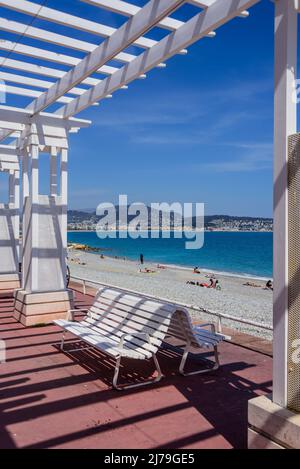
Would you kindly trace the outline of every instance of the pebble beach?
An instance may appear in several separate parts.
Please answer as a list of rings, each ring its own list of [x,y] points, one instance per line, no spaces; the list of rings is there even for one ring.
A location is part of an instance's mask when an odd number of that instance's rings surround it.
[[[261,279],[233,276],[212,272],[203,271],[199,265],[200,273],[194,273],[192,269],[168,265],[160,265],[147,262],[142,266],[139,262],[120,258],[115,258],[101,255],[97,253],[90,253],[74,249],[70,251],[68,260],[71,276],[102,282],[148,294],[162,297],[174,302],[178,301],[197,306],[204,310],[226,314],[239,318],[270,325],[272,324],[272,290],[265,289],[265,281]],[[242,332],[268,339],[272,339],[272,332],[250,325],[238,323],[227,319],[222,319],[222,324]],[[186,283],[189,281],[203,283],[208,283],[212,275],[220,282],[221,290],[212,289]],[[215,319],[212,315],[189,310],[193,320],[198,321]],[[142,270],[146,268],[155,272],[147,273]]]

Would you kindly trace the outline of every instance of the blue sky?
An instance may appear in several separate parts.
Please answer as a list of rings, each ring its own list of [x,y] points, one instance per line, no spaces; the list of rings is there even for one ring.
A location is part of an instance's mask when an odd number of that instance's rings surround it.
[[[94,107],[82,113],[81,117],[92,119],[94,125],[71,136],[69,191],[69,204],[71,208],[92,208],[102,201],[117,201],[118,194],[128,194],[129,201],[155,202],[159,201],[204,202],[207,214],[220,213],[236,215],[272,216],[272,155],[273,121],[273,4],[268,0],[263,0],[250,10],[250,17],[246,19],[238,18],[219,29],[214,39],[205,38],[189,48],[186,56],[177,55],[168,61],[166,69],[156,69],[148,73],[146,79],[129,84],[129,89],[116,92],[112,99],[102,101],[99,107]],[[47,6],[60,8],[96,21],[101,21],[117,27],[124,20],[117,16],[109,14],[76,0],[49,0]],[[70,33],[65,28],[35,20],[34,26],[47,28],[65,34]],[[196,12],[192,7],[187,7],[173,16],[186,19]],[[27,99],[8,96],[7,104],[20,106],[28,103]],[[14,18],[24,22],[29,19],[3,9],[7,18]],[[61,48],[63,53],[80,57],[80,53]],[[22,38],[22,43],[38,46],[35,40]],[[79,38],[91,41],[96,39],[79,32]],[[152,31],[148,37],[159,38],[162,32]],[[11,58],[35,62],[12,53]],[[3,37],[15,40],[11,34],[3,33]],[[47,45],[48,49],[58,51],[57,47]],[[142,6],[145,1],[135,1]],[[46,61],[45,66],[55,66]],[[40,166],[45,170],[45,160]],[[1,51],[0,56],[5,57],[6,53]]]

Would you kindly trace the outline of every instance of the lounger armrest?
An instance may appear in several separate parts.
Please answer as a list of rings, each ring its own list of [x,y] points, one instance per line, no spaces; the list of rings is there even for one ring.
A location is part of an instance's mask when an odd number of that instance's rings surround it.
[[[120,337],[120,341],[118,345],[118,348],[122,349],[125,341],[126,337],[137,337],[142,336],[147,338],[149,344],[150,343],[151,343],[149,334],[148,333],[140,332],[136,332],[134,333],[126,333],[124,334]]]
[[[88,311],[90,310],[86,309],[71,309],[67,311],[66,320],[70,320],[70,318],[73,322],[75,319],[74,319],[75,317],[75,313],[89,312]]]
[[[207,326],[211,327],[211,331],[215,333],[216,333],[216,328],[214,323],[202,323],[204,324],[200,323],[202,324],[198,324],[193,327],[207,327]]]

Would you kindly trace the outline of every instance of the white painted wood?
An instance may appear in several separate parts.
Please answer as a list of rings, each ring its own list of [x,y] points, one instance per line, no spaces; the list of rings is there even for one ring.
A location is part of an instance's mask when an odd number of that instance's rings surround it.
[[[98,7],[104,8],[110,11],[121,14],[126,16],[131,17],[140,11],[141,7],[132,4],[122,0],[80,0],[82,1]],[[185,22],[170,17],[166,17],[159,22],[158,26],[172,31],[177,29],[182,26]],[[208,34],[208,37],[214,37],[215,35],[213,32]]]
[[[159,63],[167,59],[183,48],[188,46],[205,36],[208,32],[221,26],[236,16],[242,11],[258,2],[260,0],[217,0],[210,8],[194,17],[177,30],[172,33],[160,41],[148,51],[141,54],[133,61],[125,67],[122,67],[118,72],[114,73],[110,79],[106,79],[102,82],[94,87],[93,93],[86,92],[80,97],[75,99],[69,104],[58,110],[57,114],[67,117],[77,113],[89,107],[92,102],[99,101],[107,94],[111,94],[121,86],[128,83],[136,78],[141,73],[145,73]]]
[[[297,132],[297,106],[293,99],[294,84],[297,77],[297,13],[292,2],[288,0],[276,0],[275,5],[275,99],[274,120],[275,124],[274,133],[274,260],[273,274],[274,278],[273,309],[273,323],[274,327],[273,342],[273,402],[285,408],[287,404],[287,355],[288,345],[287,341],[288,321],[288,214],[287,204],[288,198],[287,173],[288,147],[288,136]]]
[[[14,145],[6,145],[0,144],[0,153],[3,155],[15,155],[16,153],[16,146]]]
[[[63,251],[63,266],[66,262],[67,252],[67,215],[68,193],[68,150],[64,148],[61,151],[60,177],[61,201],[63,209],[62,210],[61,233]],[[66,266],[65,269],[66,271]]]
[[[112,36],[104,41],[94,50],[77,64],[73,69],[66,73],[62,79],[41,96],[34,101],[29,107],[33,113],[39,112],[46,108],[69,90],[96,71],[104,67],[106,63],[114,57],[121,51],[133,43],[139,37],[150,29],[165,16],[176,9],[179,6],[185,2],[185,0],[160,0],[160,3],[155,0],[150,0],[139,12],[118,29]]]
[[[60,34],[54,33],[50,31],[38,28],[22,23],[5,19],[6,18],[0,18],[0,30],[8,31],[13,33],[32,38],[49,43],[88,53],[93,51],[97,46],[97,44],[94,44],[71,37],[65,36]],[[131,61],[136,57],[135,55],[123,52],[118,53],[114,59],[123,63],[127,63]]]
[[[6,121],[0,120],[0,128],[10,130],[14,130],[21,131],[24,129],[24,125],[19,123]]]
[[[5,68],[21,71],[27,72],[33,74],[54,78],[59,78],[63,77],[65,73],[64,71],[53,68],[46,67],[34,64],[30,62],[23,62],[21,61],[3,57],[0,57],[0,61]],[[53,82],[47,82],[43,80],[33,79],[27,77],[21,76],[27,80],[23,81],[24,85],[29,79],[32,86],[38,86],[42,88],[48,88],[45,83],[53,84]],[[101,80],[90,77],[88,77],[80,83],[83,84],[94,86],[100,82]],[[20,76],[21,75],[7,74],[14,77]],[[120,89],[128,89],[128,86],[125,86]],[[73,90],[71,89],[68,93],[72,94]],[[140,77],[145,79],[145,75]],[[5,71],[0,74],[4,75]],[[9,79],[8,79],[8,81],[14,81]],[[43,84],[36,84],[40,82]]]
[[[113,35],[116,30],[115,28],[97,23],[80,17],[65,13],[61,11],[42,6],[36,3],[31,2],[27,0],[14,0],[13,2],[10,0],[0,0],[0,6],[4,6],[13,10],[33,16],[42,19],[83,31],[104,37],[109,37]],[[157,42],[147,38],[140,37],[133,43],[136,45],[143,48],[150,48]]]
[[[57,148],[55,147],[51,147],[50,152],[50,196],[54,196],[58,195],[57,190],[58,189],[57,184]]]
[[[4,154],[0,153],[0,162],[5,162],[18,163],[18,157],[15,153],[15,155],[9,154]]]
[[[41,88],[48,89],[54,84],[53,81],[49,81],[38,79],[33,78],[22,75],[5,72],[0,71],[0,80],[4,80],[6,82],[11,82],[28,86]],[[67,94],[81,95],[87,90],[84,88],[79,88],[75,87],[75,88],[69,90]]]
[[[18,86],[14,86],[5,84],[5,92],[8,94],[12,94],[18,96],[26,96],[30,98],[37,98],[43,94],[43,91],[38,91],[26,88],[22,88]],[[73,88],[69,93],[80,96],[87,91],[82,88]],[[73,98],[65,96],[61,96],[63,97],[58,98],[57,103],[70,103]],[[50,82],[50,86],[44,83],[43,88],[50,89],[54,82]],[[111,98],[113,96],[108,94],[107,98]],[[93,103],[93,106],[98,106],[98,103]],[[15,77],[14,81],[19,80],[20,83],[22,81],[16,78]],[[32,83],[34,87],[34,80],[33,78]],[[3,75],[11,75],[7,74],[3,73]],[[42,80],[38,80],[39,82]],[[30,81],[30,79],[27,80]]]
[[[59,54],[49,50],[44,49],[13,42],[5,40],[0,40],[0,49],[10,52],[14,52],[15,53],[56,63],[66,65],[73,67],[81,63],[81,59],[71,56],[64,54]],[[99,70],[95,70],[96,73],[100,73],[106,75],[111,75],[119,69],[111,66],[103,65]]]
[[[1,170],[4,171],[14,171],[18,170],[19,166],[19,164],[18,163],[3,161],[0,162]]]
[[[18,265],[19,265],[20,255],[20,248],[19,244],[20,232],[20,163],[18,171],[14,171],[13,180],[13,201],[15,213],[14,216],[14,237],[16,246],[17,264]]]
[[[29,124],[36,123],[42,125],[69,129],[67,128],[74,127],[88,127],[91,123],[91,121],[83,119],[72,118],[67,120],[63,119],[57,115],[52,113],[40,113],[36,116],[32,116],[29,110],[21,108],[17,108],[12,106],[0,105],[0,119],[9,122],[14,122],[18,124]]]
[[[190,3],[196,6],[206,8],[211,6],[216,0],[208,0],[204,1],[198,0],[188,0],[188,3]],[[244,9],[238,16],[242,18],[246,18],[249,16],[249,12],[245,10]]]

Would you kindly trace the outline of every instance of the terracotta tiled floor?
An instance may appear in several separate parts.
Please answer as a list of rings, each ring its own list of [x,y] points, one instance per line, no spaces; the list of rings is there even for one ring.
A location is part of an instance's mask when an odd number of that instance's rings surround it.
[[[257,395],[270,392],[272,359],[268,356],[236,345],[225,343],[220,347],[222,368],[214,373],[185,378],[177,374],[179,354],[171,349],[162,350],[158,356],[165,377],[160,383],[143,388],[119,392],[111,389],[113,364],[107,357],[90,350],[80,351],[69,354],[60,352],[57,346],[61,336],[60,330],[54,325],[26,329],[12,318],[12,300],[2,299],[0,303],[0,338],[5,340],[7,348],[7,362],[0,364],[0,448],[225,448],[246,448],[247,412],[247,400]],[[149,377],[153,369],[151,363],[128,362],[122,378],[141,379]],[[76,306],[85,306],[92,302],[92,297],[77,293]],[[196,365],[197,356],[191,363],[191,367]]]

